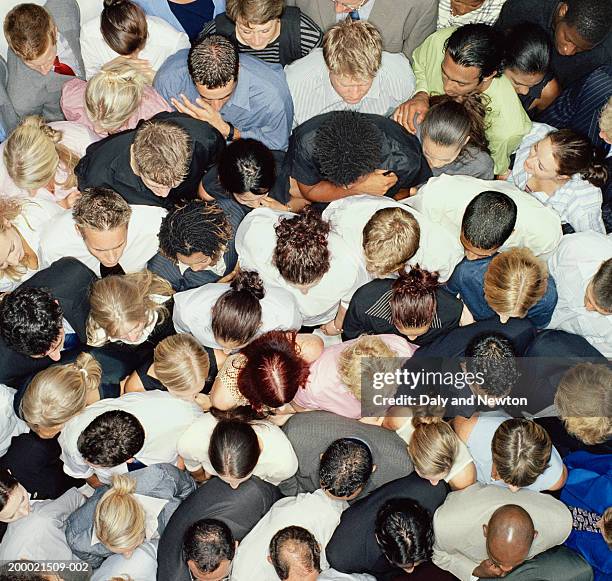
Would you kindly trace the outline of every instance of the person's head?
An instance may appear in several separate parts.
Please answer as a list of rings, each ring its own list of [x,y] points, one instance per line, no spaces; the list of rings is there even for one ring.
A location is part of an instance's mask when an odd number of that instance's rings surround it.
[[[239,392],[247,399],[255,411],[262,411],[266,408],[279,408],[293,399],[298,390],[305,387],[310,371],[309,364],[300,354],[295,332],[277,331],[271,331],[261,335],[246,345],[241,352],[246,358],[246,364],[241,368],[237,379]]]
[[[529,310],[540,301],[546,292],[548,281],[548,271],[545,263],[537,258],[532,251],[526,248],[513,248],[495,256],[491,261],[484,275],[484,295],[488,304],[499,316],[502,323],[506,323],[511,317],[522,318],[526,317]]]
[[[524,163],[525,170],[540,180],[549,180],[557,182],[561,185],[569,180],[573,175],[577,174],[597,187],[603,187],[607,178],[607,172],[600,153],[590,142],[588,138],[577,133],[570,129],[561,129],[551,133],[531,147],[529,156]]]
[[[382,552],[389,562],[407,573],[412,573],[417,565],[432,558],[434,535],[431,514],[415,500],[408,498],[396,498],[387,501],[378,511],[375,523],[375,537]]]
[[[30,504],[28,492],[24,488],[11,473],[7,468],[0,468],[0,522],[7,523],[13,522],[28,515],[30,511]]]
[[[211,106],[214,110],[219,111],[228,102],[237,84],[239,68],[239,59],[237,46],[229,39],[220,35],[211,35],[199,39],[192,45],[188,57],[188,66],[191,77],[202,100]]]
[[[518,95],[527,95],[530,89],[542,81],[550,66],[552,47],[548,34],[538,24],[522,22],[505,31],[504,44],[505,49],[504,62],[504,74],[512,84]]]
[[[44,75],[48,74],[52,69],[57,53],[57,27],[51,15],[43,6],[27,3],[16,5],[6,16],[4,22],[4,32],[8,45],[19,58],[30,68]]]
[[[135,549],[145,541],[145,525],[146,517],[144,508],[134,495],[136,488],[136,481],[127,475],[113,475],[111,488],[105,492],[96,505],[93,524],[95,533],[101,543],[112,552],[120,554],[129,559],[132,555]]]
[[[362,244],[367,269],[369,273],[379,278],[383,278],[402,269],[405,265],[416,253],[419,248],[420,240],[420,225],[411,212],[399,207],[388,207],[376,211],[368,221],[363,230]]]
[[[139,52],[145,47],[148,36],[148,27],[145,13],[139,5],[129,0],[104,0],[104,6],[100,19],[100,31],[105,42],[112,50],[120,55],[137,57]]]
[[[146,82],[145,77],[128,62],[115,62],[107,65],[88,80],[85,93],[85,111],[97,134],[104,136],[118,132],[124,129],[127,122],[141,103]]]
[[[58,301],[46,289],[33,287],[19,287],[10,293],[4,296],[0,302],[0,334],[10,349],[34,358],[41,358],[48,356],[55,361],[59,361],[64,343],[63,311]]]
[[[608,546],[608,548],[612,550],[612,506],[606,509],[599,523],[598,523],[603,537]]]
[[[22,237],[14,224],[15,220],[21,215],[24,207],[24,201],[18,198],[0,197],[0,277],[9,279],[15,281],[19,281],[25,273],[27,268],[23,263],[26,256]]]
[[[370,477],[376,468],[369,445],[359,439],[347,437],[333,441],[322,455],[320,461],[319,472],[320,486],[328,496],[338,499],[347,500],[355,499],[362,492]]]
[[[301,527],[293,525],[279,530],[272,538],[269,545],[269,553],[268,560],[273,566],[278,576],[281,581],[316,581],[321,570],[320,559],[320,546],[311,532]]]
[[[192,400],[203,389],[210,370],[210,360],[207,352],[192,335],[181,333],[164,338],[154,349],[154,370],[157,377],[170,394],[181,399]]]
[[[359,103],[369,91],[382,63],[382,36],[378,29],[368,21],[345,19],[334,25],[325,33],[323,41],[323,57],[329,72],[330,81],[333,88],[343,101],[351,105]]]
[[[198,581],[223,581],[229,577],[231,570],[231,564],[234,557],[237,544],[230,529],[224,522],[214,519],[201,519],[190,526],[185,533],[183,539],[183,557],[193,578]]]
[[[267,195],[274,185],[276,178],[276,167],[274,158],[271,151],[262,143],[254,139],[238,139],[227,146],[221,154],[218,163],[218,175],[220,184],[228,195],[232,195],[239,203],[252,208],[259,207],[260,199]]]
[[[586,310],[608,316],[612,314],[612,258],[603,262],[585,289],[584,305]]]
[[[132,211],[130,205],[117,193],[111,189],[99,187],[93,187],[83,191],[81,195],[76,201],[72,209],[72,214],[75,227],[91,255],[107,267],[112,267],[118,264],[126,248],[128,235],[128,229]]]
[[[157,318],[158,323],[168,315],[168,309],[153,296],[156,295],[170,297],[174,291],[166,280],[146,270],[142,272],[120,275],[113,275],[94,282],[90,294],[90,311],[87,323],[88,342],[92,345],[101,345],[111,338],[131,343],[141,343],[146,329]]]
[[[142,449],[145,441],[145,432],[141,423],[133,414],[120,410],[110,410],[101,414],[91,421],[78,437],[77,446],[79,452],[87,463],[94,466],[112,468],[130,460]]]
[[[605,442],[612,434],[612,392],[609,388],[612,384],[612,371],[607,365],[588,363],[575,365],[564,374],[555,393],[554,403],[567,431],[576,438],[588,445],[595,445]]]
[[[602,109],[599,118],[599,126],[600,130],[599,135],[602,140],[608,144],[612,144],[612,95],[606,104]]]
[[[322,179],[329,181],[336,186],[347,187],[358,182],[379,167],[382,160],[382,132],[367,116],[353,111],[337,111],[330,114],[326,121],[318,128],[315,135],[313,156],[320,169]]]
[[[551,438],[543,427],[531,420],[520,418],[513,418],[505,421],[497,428],[491,441],[492,463],[492,479],[503,481],[512,491],[531,485],[548,468],[552,450]]]
[[[398,277],[393,283],[390,304],[392,322],[401,334],[406,336],[409,340],[413,341],[428,331],[435,315],[437,306],[436,293],[439,286],[438,274],[429,272],[416,265],[408,271],[401,271]]]
[[[448,39],[445,46],[445,55],[441,65],[441,70],[444,93],[452,97],[461,97],[474,93],[481,93],[487,89],[493,79],[502,74],[503,46],[502,34],[491,26],[484,24],[467,24],[456,29]]]
[[[41,188],[46,188],[54,191],[55,185],[60,185],[67,190],[77,184],[74,169],[79,160],[77,155],[60,142],[63,136],[62,131],[54,129],[39,116],[26,116],[6,140],[3,155],[5,167],[9,176],[18,187],[33,192]],[[56,182],[56,173],[60,167],[66,172],[67,176],[63,182]]]
[[[228,290],[219,297],[211,311],[211,326],[216,341],[226,350],[233,350],[241,348],[250,342],[261,328],[262,322],[262,310],[261,301],[265,295],[264,283],[256,272],[243,270],[239,272],[231,282]]]
[[[276,237],[276,244],[273,254],[272,261],[285,281],[305,294],[313,287],[317,285],[323,277],[329,270],[331,263],[331,257],[328,247],[328,237],[330,230],[330,226],[312,206],[306,206],[299,214],[289,217],[281,217],[275,227]]]
[[[488,141],[485,134],[485,125],[484,120],[485,108],[479,96],[475,95],[466,96],[462,102],[457,101],[446,95],[431,97],[430,106],[420,127],[420,138],[424,155],[431,168],[441,168],[455,161],[461,154],[468,144],[481,150],[488,151]]]
[[[143,184],[157,196],[162,197],[167,197],[172,189],[179,186],[184,180],[189,170],[192,158],[192,141],[187,131],[171,121],[152,119],[141,123],[136,130],[133,143],[130,149],[130,163],[134,174],[142,180]]]
[[[73,363],[52,366],[37,373],[27,387],[22,398],[20,405],[21,416],[31,429],[43,438],[51,438],[61,431],[65,423],[85,409],[89,393],[98,391],[102,373],[99,363],[89,353],[81,353]]]
[[[464,211],[461,228],[460,241],[464,248],[466,260],[475,260],[491,256],[496,253],[512,234],[517,221],[517,207],[515,202],[507,195],[501,192],[493,191],[484,191],[473,198]]]
[[[0,567],[0,581],[64,581],[59,575],[52,573],[47,573],[37,572],[38,567],[35,562],[19,559],[21,560],[4,561]],[[128,581],[124,579],[119,581]]]
[[[408,451],[418,475],[427,480],[434,486],[447,477],[457,457],[459,450],[459,440],[453,429],[442,418],[434,416],[418,416],[411,418],[414,429],[408,447]]]
[[[556,50],[560,55],[567,56],[590,50],[604,40],[609,33],[610,22],[612,18],[612,4],[604,0],[566,0],[559,3],[555,17],[554,41]]]
[[[236,24],[236,37],[244,44],[255,50],[261,50],[277,38],[280,32],[280,19],[284,10],[285,0],[227,0],[225,8],[226,15]]]
[[[160,249],[163,254],[172,260],[180,263],[196,272],[204,270],[214,265],[221,259],[232,236],[232,228],[222,208],[214,202],[208,202],[200,200],[194,200],[169,212],[162,220],[159,235]]]
[[[488,556],[493,565],[499,572],[499,576],[504,576],[526,560],[533,541],[537,535],[532,519],[526,510],[519,505],[507,504],[497,509],[490,518],[488,524],[483,524],[483,532],[486,539],[486,547]]]

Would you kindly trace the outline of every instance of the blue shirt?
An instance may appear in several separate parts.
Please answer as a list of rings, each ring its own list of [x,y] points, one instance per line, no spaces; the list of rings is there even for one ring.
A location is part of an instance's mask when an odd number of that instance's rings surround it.
[[[188,33],[173,12],[169,4],[169,0],[134,0],[144,11],[148,16],[156,16],[163,19],[176,29]],[[213,0],[214,8],[214,12],[213,17],[225,11],[225,0]]]
[[[484,276],[491,261],[495,255],[489,257],[471,261],[464,258],[456,267],[446,285],[447,290],[454,295],[458,294],[470,311],[476,321],[483,320],[497,316],[488,304],[484,295]],[[546,292],[540,301],[528,310],[527,317],[537,328],[545,328],[550,322],[557,300],[557,291],[554,279],[549,274]]]
[[[255,57],[242,54],[236,87],[229,100],[221,109],[220,113],[224,120],[234,125],[240,132],[242,138],[251,138],[261,141],[272,150],[287,150],[293,119],[293,104],[282,66],[275,64],[266,63]],[[194,103],[200,96],[189,74],[187,60],[189,49],[183,49],[168,58],[157,72],[154,82],[154,88],[171,104],[171,97],[179,98],[181,93]]]

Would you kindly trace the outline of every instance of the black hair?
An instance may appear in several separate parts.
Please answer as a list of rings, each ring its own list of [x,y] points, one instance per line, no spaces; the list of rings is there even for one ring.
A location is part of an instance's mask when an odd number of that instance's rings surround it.
[[[284,550],[285,545],[288,545],[288,552],[293,558],[298,560],[303,568],[309,571],[321,571],[320,560],[320,548],[314,535],[309,531],[301,527],[293,525],[280,530],[272,537],[269,546],[269,553],[272,564],[279,578],[284,581],[289,577],[290,569],[290,563]]]
[[[0,468],[0,511],[2,511],[5,507],[8,502],[11,493],[15,488],[19,484],[17,480],[8,469],[4,468]]]
[[[415,500],[408,498],[396,498],[388,501],[379,509],[375,523],[375,532],[377,541],[383,553],[390,562],[399,567],[413,566],[418,561],[430,559],[432,555],[434,538],[432,519],[428,511]]]
[[[491,26],[484,24],[467,24],[456,29],[447,40],[445,46],[446,51],[456,64],[463,67],[476,67],[480,70],[479,81],[494,74],[499,77],[503,71],[503,39],[502,34]]]
[[[612,313],[612,258],[610,258],[601,264],[601,265],[592,279],[592,293],[595,299],[597,306],[607,312]]]
[[[48,290],[41,288],[27,287],[21,286],[6,295],[0,303],[0,333],[8,347],[20,353],[30,356],[37,356],[45,354],[59,337],[63,326],[63,312],[61,307]]]
[[[133,414],[120,410],[111,410],[101,414],[91,421],[78,437],[77,446],[79,452],[88,463],[103,467],[115,467],[134,457],[143,447],[145,440],[145,432],[141,423]]]
[[[361,177],[371,173],[380,166],[382,159],[382,132],[366,115],[352,111],[336,111],[330,114],[325,121],[316,131],[313,155],[320,168],[322,178],[329,181],[337,186],[348,186]]]
[[[603,41],[610,32],[610,24],[612,20],[612,3],[608,0],[562,0],[567,7],[567,12],[562,20],[569,26],[576,29],[577,33],[587,42],[594,46]]]
[[[230,39],[221,35],[215,34],[198,38],[192,45],[189,51],[187,60],[188,68],[191,78],[195,84],[202,85],[209,89],[215,89],[223,87],[233,80],[237,79],[239,71],[239,57],[237,45]]]
[[[369,447],[362,441],[352,438],[343,438],[334,441],[323,454],[320,461],[319,475],[321,488],[325,490],[335,497],[344,498],[351,496],[361,487],[366,484],[373,470],[373,459]]]
[[[552,50],[552,44],[549,36],[543,28],[534,23],[522,22],[512,27],[505,32],[504,43],[505,50],[504,57],[504,68],[511,69],[527,74],[546,73],[550,66]]]
[[[501,192],[493,191],[483,191],[472,199],[466,208],[463,216],[461,229],[465,239],[476,248],[484,250],[496,249],[502,246],[512,233],[516,223],[517,215],[517,207],[515,202],[507,195]]]
[[[244,478],[254,470],[260,457],[261,453],[257,435],[252,426],[247,423],[236,420],[219,420],[210,437],[208,451],[209,459],[212,466],[219,476],[230,477],[240,479]]]
[[[231,194],[239,194],[250,192],[256,195],[263,195],[268,193],[274,185],[276,177],[276,168],[274,156],[268,147],[256,139],[238,139],[230,144],[221,154],[218,164],[218,173],[219,181],[224,190]]]
[[[235,553],[235,543],[233,535],[230,529],[224,522],[214,519],[201,519],[190,526],[185,533],[183,539],[183,554],[185,563],[191,559],[202,573],[210,573],[216,570],[224,559],[232,561]]]
[[[11,561],[5,561],[0,567],[0,581],[48,581],[48,577],[43,575],[42,573],[37,572],[38,566],[37,562],[26,560],[15,560]]]
[[[491,332],[477,335],[469,342],[465,350],[465,363],[467,372],[481,375],[476,377],[483,377],[482,386],[478,381],[477,385],[490,396],[501,397],[510,393],[520,376],[516,359],[516,353],[512,343],[504,334]]]

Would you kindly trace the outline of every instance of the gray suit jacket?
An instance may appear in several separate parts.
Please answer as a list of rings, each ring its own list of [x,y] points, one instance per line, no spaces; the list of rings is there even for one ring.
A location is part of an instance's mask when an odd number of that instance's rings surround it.
[[[6,62],[2,56],[0,56],[0,124],[6,133],[6,137],[14,129],[18,122],[18,119],[11,101],[8,95],[7,88],[8,67]]]
[[[386,483],[408,475],[413,471],[413,466],[407,452],[406,444],[395,432],[376,426],[364,424],[356,420],[339,416],[329,412],[314,411],[295,414],[282,428],[289,439],[298,458],[299,466],[297,474],[278,485],[282,493],[289,496],[304,492],[313,492],[320,488],[319,472],[320,456],[334,440],[347,437],[355,437],[367,443],[372,453],[374,463],[377,467],[360,495],[360,499]]]
[[[21,117],[33,114],[41,115],[48,121],[55,121],[64,119],[60,106],[61,91],[64,83],[75,77],[60,75],[52,71],[45,76],[31,69],[9,48],[7,56],[8,70],[8,84],[7,91],[17,115]],[[80,44],[80,11],[76,0],[48,0],[44,6],[54,19],[60,35],[65,39],[78,61],[78,67],[83,75],[85,70],[81,55]]]
[[[378,28],[383,38],[383,50],[393,53],[403,52],[408,58],[412,58],[412,52],[431,34],[436,30],[438,7],[438,0],[376,0],[368,20]],[[334,4],[329,0],[287,0],[287,5],[297,6],[306,14],[313,19],[320,28],[324,31],[337,22]]]

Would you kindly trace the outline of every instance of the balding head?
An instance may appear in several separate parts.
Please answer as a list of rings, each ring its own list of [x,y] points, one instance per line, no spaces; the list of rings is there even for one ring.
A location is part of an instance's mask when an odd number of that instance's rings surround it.
[[[527,557],[533,541],[537,533],[534,528],[533,522],[527,511],[518,505],[508,504],[497,509],[490,518],[488,525],[483,525],[489,559],[506,574],[524,562]]]
[[[301,527],[295,526],[290,526],[278,531],[270,541],[268,561],[273,565],[279,578],[284,581],[316,581],[320,572],[320,547],[313,534]]]

